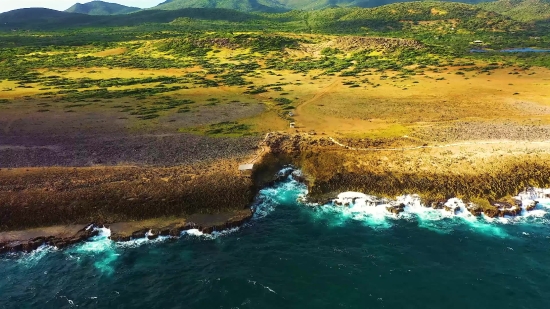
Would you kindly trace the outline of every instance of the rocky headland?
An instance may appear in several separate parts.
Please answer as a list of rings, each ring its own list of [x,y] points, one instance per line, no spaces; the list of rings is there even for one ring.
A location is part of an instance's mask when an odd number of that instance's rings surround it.
[[[550,183],[549,155],[539,148],[548,146],[540,144],[532,149],[520,143],[513,147],[504,140],[502,144],[466,144],[455,147],[429,146],[408,138],[398,138],[383,140],[354,139],[338,140],[312,132],[300,134],[271,133],[261,145],[251,147],[247,156],[224,158],[168,167],[154,166],[109,166],[12,168],[0,170],[0,252],[29,251],[46,244],[62,248],[95,236],[95,227],[107,226],[112,230],[111,240],[122,241],[146,237],[152,239],[161,236],[179,236],[184,230],[197,229],[205,234],[240,226],[253,216],[253,200],[260,189],[286,177],[293,171],[277,175],[283,166],[291,164],[303,172],[292,174],[295,179],[306,184],[309,190],[308,203],[332,203],[340,192],[362,192],[389,199],[402,194],[419,194],[424,206],[453,212],[458,210],[444,202],[454,197],[463,199],[470,214],[492,217],[517,216],[524,210],[533,210],[537,203],[525,206],[512,197],[530,187],[547,187]],[[238,165],[256,158],[254,169],[250,175],[239,172]],[[387,210],[395,214],[401,213],[407,205],[394,203],[388,205]]]

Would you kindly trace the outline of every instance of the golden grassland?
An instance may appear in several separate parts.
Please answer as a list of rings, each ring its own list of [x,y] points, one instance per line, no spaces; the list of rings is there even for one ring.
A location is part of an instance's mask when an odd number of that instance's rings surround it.
[[[374,138],[398,137],[408,134],[415,128],[467,121],[483,121],[548,124],[550,120],[549,112],[550,98],[550,71],[542,68],[521,69],[516,67],[501,68],[485,72],[473,70],[471,66],[452,66],[422,69],[413,66],[408,68],[415,73],[405,76],[399,72],[388,70],[366,70],[354,76],[345,77],[338,74],[323,75],[321,71],[311,71],[306,74],[289,71],[273,71],[263,67],[265,56],[259,53],[252,53],[250,49],[217,47],[205,57],[213,63],[243,63],[241,56],[258,63],[262,66],[246,76],[245,80],[259,86],[269,84],[285,83],[280,92],[271,91],[254,95],[244,94],[246,86],[228,86],[204,88],[193,84],[183,84],[188,88],[162,94],[176,98],[190,99],[200,104],[207,104],[214,98],[220,98],[220,103],[236,101],[245,103],[266,105],[265,112],[255,116],[236,120],[251,126],[251,131],[259,134],[271,131],[285,131],[295,133],[287,127],[292,118],[296,123],[298,130],[341,137]],[[86,78],[97,80],[117,78],[176,77],[192,73],[208,78],[215,77],[199,65],[191,65],[187,68],[147,69],[117,68],[112,67],[40,69],[35,71],[45,76],[56,75],[73,80]],[[39,84],[30,84],[25,88],[19,88],[16,81],[0,81],[0,99],[11,100],[32,97],[18,103],[17,107],[23,113],[37,111],[36,102],[47,102],[49,111],[62,110],[63,103],[56,104],[57,96],[39,96],[52,90]],[[156,50],[156,41],[138,41],[120,43],[114,47],[104,48],[86,46],[62,52],[82,57],[92,55],[97,57],[140,56],[172,58],[176,56]],[[336,46],[351,53],[355,47],[344,39],[323,35],[299,35],[307,41],[298,48],[285,50],[285,58],[321,57],[320,53],[322,46]],[[137,102],[134,98],[111,99],[108,103],[122,103],[130,105],[154,103],[158,95]],[[289,112],[281,109],[274,100],[281,96],[292,101],[294,117],[284,117]],[[159,82],[127,86],[107,87],[109,91],[163,86]],[[100,110],[106,107],[100,101],[72,111]],[[164,117],[173,116],[176,111],[161,112],[160,119],[151,121],[153,126]],[[37,55],[29,54],[22,57],[32,57]],[[435,10],[432,14],[444,14]],[[11,108],[6,104],[0,108]]]

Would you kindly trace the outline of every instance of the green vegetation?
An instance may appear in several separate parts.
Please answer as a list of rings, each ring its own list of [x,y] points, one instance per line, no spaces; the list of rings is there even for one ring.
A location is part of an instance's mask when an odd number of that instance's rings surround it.
[[[280,13],[248,13],[222,9],[192,8],[172,11],[148,10],[117,16],[91,16],[41,9],[27,9],[0,14],[0,80],[6,81],[0,93],[16,96],[26,90],[25,95],[54,100],[62,105],[64,111],[78,112],[80,108],[111,107],[142,120],[161,118],[167,115],[194,112],[188,97],[179,98],[186,91],[202,94],[201,88],[230,87],[233,93],[265,103],[284,119],[300,98],[292,92],[326,76],[344,77],[343,84],[352,91],[380,87],[379,80],[402,81],[455,66],[462,67],[453,73],[468,79],[474,74],[490,74],[493,69],[514,66],[524,68],[535,66],[550,67],[550,57],[545,53],[504,53],[499,51],[506,48],[531,47],[549,48],[550,33],[545,23],[527,23],[468,4],[445,2],[407,2],[372,8],[333,8],[317,11],[295,11]],[[226,124],[204,130],[204,134],[219,135],[244,134],[249,130],[237,124]],[[286,72],[301,74],[305,80],[292,82],[284,81]],[[224,105],[225,99],[204,102],[205,98],[194,100],[209,105]],[[470,50],[481,48],[483,52],[475,53]],[[483,41],[482,45],[474,44],[475,39]],[[272,79],[268,82],[262,81],[267,75]],[[5,106],[10,102],[0,101],[0,105]],[[378,74],[375,80],[367,75]]]
[[[248,12],[256,11],[271,12],[278,12],[286,10],[283,5],[271,0],[264,1],[260,0],[220,0],[216,1],[202,0],[168,0],[153,8],[153,9],[166,10],[177,10],[187,8],[215,8],[230,9]]]
[[[374,7],[390,4],[397,2],[393,0],[303,0],[219,0],[215,1],[203,0],[168,0],[152,9],[170,10],[174,10],[186,8],[220,8],[231,9],[248,12],[258,11],[267,12],[298,10],[306,10],[304,11],[318,10],[335,7],[361,7],[365,8]],[[465,3],[475,3],[484,2],[483,0],[464,0]]]
[[[64,12],[74,13],[78,13],[92,15],[109,15],[126,14],[136,12],[142,9],[135,7],[130,7],[118,4],[101,1],[95,1],[89,2],[84,4],[78,3],[69,8]]]
[[[489,11],[493,11],[520,21],[546,21],[550,20],[550,0],[497,0],[499,1],[484,3],[479,5],[482,9]]]

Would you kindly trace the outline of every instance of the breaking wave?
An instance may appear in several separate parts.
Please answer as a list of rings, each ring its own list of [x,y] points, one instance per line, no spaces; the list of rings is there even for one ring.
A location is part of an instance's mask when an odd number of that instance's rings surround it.
[[[504,238],[510,237],[502,225],[523,223],[534,224],[545,224],[549,222],[548,211],[550,207],[550,199],[540,198],[544,189],[532,189],[533,192],[520,194],[516,198],[522,204],[514,207],[519,207],[520,214],[516,216],[505,216],[492,218],[485,215],[477,216],[470,212],[472,204],[467,204],[459,198],[451,198],[435,209],[422,204],[421,198],[417,195],[405,195],[392,199],[379,198],[358,192],[345,192],[340,194],[330,203],[323,205],[309,204],[315,217],[319,218],[328,219],[331,225],[340,226],[350,221],[356,221],[375,229],[388,229],[402,220],[417,223],[418,227],[427,229],[440,233],[450,233],[457,229],[468,229],[482,234]]]

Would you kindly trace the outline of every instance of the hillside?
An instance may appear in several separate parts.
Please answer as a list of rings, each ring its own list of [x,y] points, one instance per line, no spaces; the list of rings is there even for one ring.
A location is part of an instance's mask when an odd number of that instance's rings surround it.
[[[480,7],[486,10],[493,11],[520,21],[531,21],[546,20],[550,19],[550,0],[498,0],[500,1],[480,4]]]
[[[487,12],[476,6],[462,3],[444,2],[405,2],[373,8],[333,8],[315,11],[294,11],[283,13],[248,13],[225,9],[198,9],[193,8],[178,10],[145,10],[130,14],[114,16],[94,16],[41,9],[23,9],[0,14],[0,29],[8,30],[13,29],[67,29],[87,26],[94,27],[135,26],[146,24],[149,30],[155,24],[161,28],[174,27],[190,30],[267,30],[318,33],[343,33],[356,34],[374,31],[381,32],[407,31],[412,35],[435,31],[439,34],[451,33],[462,29],[468,32],[518,31],[526,28],[521,23],[494,12]]]
[[[20,9],[7,12],[0,14],[0,21],[1,25],[0,27],[8,29],[18,28],[31,29],[38,29],[44,27],[48,28],[52,26],[56,27],[64,25],[77,25],[81,26],[97,19],[93,16],[77,13],[71,13],[42,8],[29,8],[27,9]]]
[[[99,27],[136,26],[144,24],[167,24],[179,18],[189,18],[194,20],[201,21],[207,25],[206,21],[229,22],[237,23],[255,19],[260,19],[260,16],[232,10],[222,9],[188,9],[163,11],[161,10],[144,10],[130,14],[111,16],[113,15],[91,15],[76,13],[61,12],[55,10],[39,8],[29,8],[16,10],[0,14],[0,30],[24,29],[41,30],[61,30],[73,28],[88,27]]]
[[[215,8],[230,9],[245,12],[275,12],[288,11],[276,0],[168,0],[151,9],[160,10],[177,10],[187,8]]]
[[[171,10],[186,8],[223,8],[232,9],[249,12],[258,11],[268,12],[273,11],[306,10],[306,11],[340,7],[355,7],[370,8],[400,2],[412,2],[409,0],[400,1],[390,0],[168,0],[152,9]],[[463,0],[464,3],[474,4],[492,0]]]
[[[109,15],[126,14],[134,12],[141,10],[140,8],[134,7],[130,7],[118,4],[101,1],[91,1],[93,2],[83,3],[85,4],[77,3],[65,11],[71,13],[78,13],[92,15]]]

